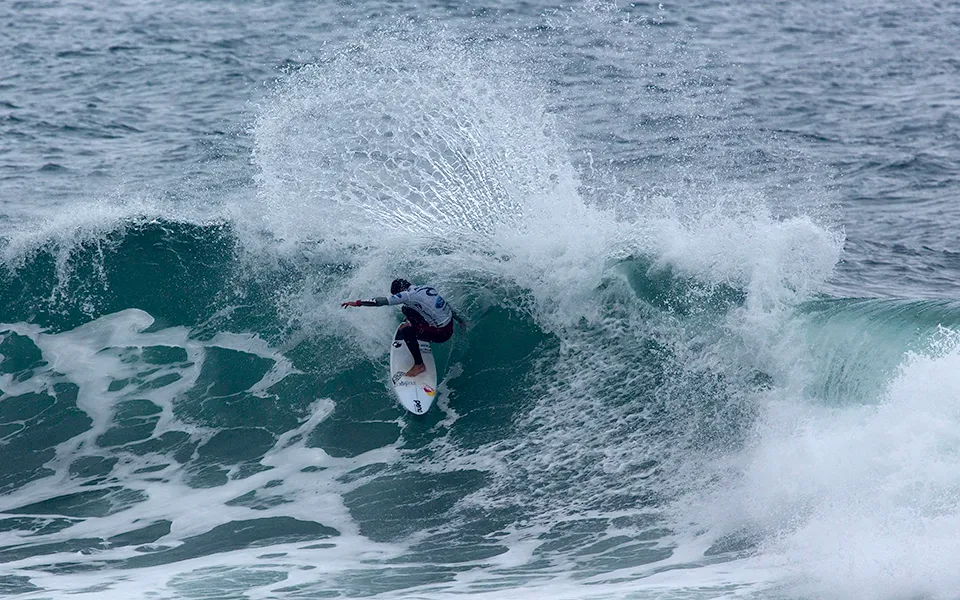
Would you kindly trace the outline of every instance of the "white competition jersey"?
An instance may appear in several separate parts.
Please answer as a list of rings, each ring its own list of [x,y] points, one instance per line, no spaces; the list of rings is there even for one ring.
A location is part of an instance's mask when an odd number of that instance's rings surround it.
[[[452,310],[434,288],[429,286],[413,286],[388,298],[388,305],[394,305],[403,304],[416,310],[430,326],[443,327],[450,323],[452,316]]]

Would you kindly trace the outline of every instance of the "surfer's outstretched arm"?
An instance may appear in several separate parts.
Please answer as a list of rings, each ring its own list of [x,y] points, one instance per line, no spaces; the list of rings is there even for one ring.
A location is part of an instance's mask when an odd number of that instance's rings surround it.
[[[349,306],[353,307],[368,306],[383,306],[388,305],[388,299],[384,297],[377,297],[370,300],[360,300],[344,302],[341,305],[343,309]]]

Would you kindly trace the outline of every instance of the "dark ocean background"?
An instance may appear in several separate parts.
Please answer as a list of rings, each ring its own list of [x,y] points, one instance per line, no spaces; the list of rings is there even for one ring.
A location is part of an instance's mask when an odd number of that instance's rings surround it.
[[[328,2],[297,0],[6,0],[0,7],[0,593],[15,598],[178,599],[454,598],[633,599],[954,599],[960,597],[960,245],[955,227],[960,220],[960,5],[952,3],[804,2]],[[340,310],[340,301],[384,295],[395,276],[434,285],[471,323],[437,352],[443,377],[436,406],[422,419],[404,412],[387,386],[388,343],[400,317],[392,308]]]

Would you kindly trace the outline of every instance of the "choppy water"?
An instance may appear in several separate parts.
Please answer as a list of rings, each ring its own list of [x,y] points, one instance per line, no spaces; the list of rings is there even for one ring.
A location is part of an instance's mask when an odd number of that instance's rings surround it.
[[[0,594],[26,598],[570,598],[955,598],[960,585],[960,337],[958,215],[960,108],[956,98],[960,9],[948,3],[886,6],[865,2],[480,4],[190,0],[172,2],[54,0],[0,4],[0,260]],[[404,413],[386,387],[387,344],[399,317],[388,309],[340,310],[341,300],[380,295],[395,276],[433,283],[472,323],[446,347],[438,406],[421,420]]]

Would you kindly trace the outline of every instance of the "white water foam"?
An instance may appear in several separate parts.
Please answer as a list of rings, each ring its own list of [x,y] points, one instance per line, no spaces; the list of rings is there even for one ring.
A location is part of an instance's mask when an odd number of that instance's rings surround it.
[[[103,562],[144,556],[132,547],[103,545],[83,553],[50,552],[4,563],[8,572],[27,577],[43,590],[22,597],[42,597],[62,593],[91,598],[182,597],[187,587],[205,587],[225,593],[242,593],[263,586],[256,573],[275,573],[266,579],[294,586],[308,569],[310,582],[337,577],[350,565],[397,556],[399,547],[373,543],[361,536],[342,502],[342,493],[363,482],[363,477],[350,484],[334,483],[343,473],[370,464],[390,462],[396,458],[393,448],[382,448],[352,459],[336,459],[306,444],[307,435],[333,411],[333,401],[319,397],[308,408],[300,426],[282,434],[259,462],[270,469],[241,478],[229,477],[225,483],[211,488],[190,484],[191,468],[164,454],[129,452],[122,447],[97,448],[97,437],[108,429],[120,402],[133,396],[162,408],[154,432],[146,439],[156,439],[172,430],[185,432],[202,445],[217,431],[177,417],[174,408],[189,397],[211,349],[227,349],[273,360],[273,366],[245,392],[269,400],[269,387],[295,372],[289,361],[254,335],[221,332],[209,340],[194,339],[187,328],[149,329],[154,319],[142,311],[130,309],[61,333],[45,333],[34,325],[14,324],[1,326],[33,341],[48,364],[36,368],[33,376],[22,381],[5,374],[0,383],[7,395],[50,392],[55,384],[69,382],[78,386],[77,406],[93,420],[90,429],[56,446],[56,456],[44,465],[55,473],[24,485],[0,498],[0,510],[8,511],[53,498],[124,487],[126,500],[117,503],[104,515],[77,518],[67,529],[39,536],[17,531],[0,532],[2,546],[26,546],[90,538],[107,538],[163,520],[171,521],[170,532],[155,542],[153,551],[177,547],[185,539],[232,522],[281,516],[322,523],[340,532],[320,545],[301,542],[211,554],[164,565],[138,568],[133,571],[112,569]],[[69,467],[80,458],[102,456],[119,458],[107,477],[95,483],[72,472]],[[144,347],[183,348],[187,360],[165,365],[145,364],[139,358]],[[268,489],[271,496],[287,500],[274,506],[253,508],[228,502],[249,493]],[[49,564],[101,566],[72,573],[48,572]],[[135,390],[110,384],[137,378],[144,382]],[[35,516],[18,509],[19,516]]]
[[[906,354],[898,375],[890,382],[878,403],[831,407],[785,399],[771,403],[748,450],[730,457],[724,468],[731,478],[697,508],[704,511],[699,521],[720,532],[754,538],[768,563],[775,566],[788,595],[797,597],[890,599],[910,597],[953,598],[960,581],[952,559],[960,553],[960,471],[956,467],[960,441],[960,380],[955,376],[960,366],[960,342],[956,333],[947,330],[927,352]]]

